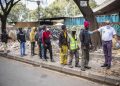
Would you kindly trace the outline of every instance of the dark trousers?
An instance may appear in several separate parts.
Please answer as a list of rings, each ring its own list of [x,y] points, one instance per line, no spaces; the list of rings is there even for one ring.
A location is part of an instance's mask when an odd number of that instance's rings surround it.
[[[103,64],[111,66],[112,56],[112,41],[103,41],[103,50],[105,58],[105,63]]]
[[[31,55],[32,55],[36,54],[34,53],[35,47],[35,42],[31,42]]]
[[[72,65],[72,63],[74,55],[75,55],[75,66],[78,66],[79,64],[79,54],[78,50],[71,50],[70,52],[69,65]]]
[[[47,48],[49,50],[50,56],[51,61],[53,59],[52,46],[50,43],[49,45],[45,46],[44,47],[44,58],[47,59],[46,52],[47,54]]]
[[[42,42],[39,42],[38,46],[39,44],[39,55],[42,60],[44,57],[44,48]]]
[[[42,60],[42,58],[41,47],[41,42],[38,42],[39,50],[39,55]]]
[[[82,60],[81,64],[81,68],[84,69],[87,65],[88,67],[89,59],[89,46],[86,46],[86,49],[82,49],[82,58],[81,62]]]

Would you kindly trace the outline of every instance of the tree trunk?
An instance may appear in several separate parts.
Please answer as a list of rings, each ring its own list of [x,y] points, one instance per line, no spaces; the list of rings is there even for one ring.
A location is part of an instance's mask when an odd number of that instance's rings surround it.
[[[7,16],[2,16],[1,21],[1,30],[3,34],[3,31],[6,31],[6,28]]]
[[[92,31],[96,29],[98,29],[98,24],[93,12],[89,5],[89,0],[82,0],[83,1],[87,1],[87,6],[85,7],[80,6],[80,2],[81,0],[74,0],[75,4],[76,3],[79,8],[85,19],[86,20],[90,22],[90,30]],[[101,39],[99,31],[98,33],[93,34],[92,37],[92,42],[95,47],[96,50],[98,46],[99,49],[101,45]]]

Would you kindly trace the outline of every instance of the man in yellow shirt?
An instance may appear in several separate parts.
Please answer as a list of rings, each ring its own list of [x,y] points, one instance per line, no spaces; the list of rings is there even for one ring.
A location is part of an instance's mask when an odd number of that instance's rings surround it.
[[[35,55],[34,51],[35,47],[35,33],[36,29],[37,28],[33,27],[30,33],[30,37],[31,47],[31,55],[34,56]]]

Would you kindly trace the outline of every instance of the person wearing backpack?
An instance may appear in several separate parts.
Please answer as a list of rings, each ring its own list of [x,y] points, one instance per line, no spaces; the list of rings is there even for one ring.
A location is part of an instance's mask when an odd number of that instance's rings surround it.
[[[86,21],[84,23],[84,29],[81,30],[80,34],[80,38],[82,53],[82,57],[81,66],[81,70],[84,71],[86,70],[84,69],[88,69],[92,68],[88,66],[89,60],[89,52],[90,48],[92,45],[90,34],[88,30],[89,30],[89,23],[90,22]]]
[[[1,35],[1,41],[3,44],[4,49],[4,53],[7,54],[7,47],[8,39],[11,39],[8,35],[5,30],[4,30]]]

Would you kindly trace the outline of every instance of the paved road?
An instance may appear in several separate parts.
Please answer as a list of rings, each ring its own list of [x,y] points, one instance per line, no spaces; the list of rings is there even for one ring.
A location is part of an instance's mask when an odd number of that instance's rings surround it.
[[[73,76],[68,75],[61,73],[46,69],[38,67],[35,67],[31,65],[24,63],[8,59],[1,57],[0,58],[0,86],[107,86],[102,84],[101,84],[90,81],[80,78]]]

